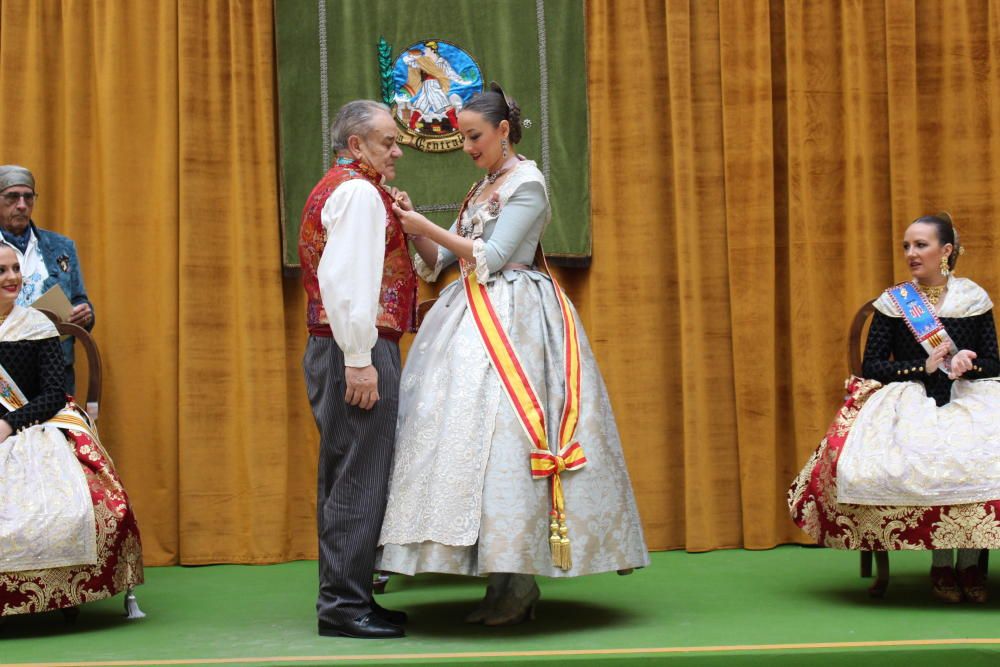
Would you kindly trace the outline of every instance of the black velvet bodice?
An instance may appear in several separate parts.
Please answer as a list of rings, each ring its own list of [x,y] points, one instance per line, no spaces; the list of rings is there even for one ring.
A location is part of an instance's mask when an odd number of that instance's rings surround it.
[[[10,412],[0,404],[0,418],[8,422],[15,432],[34,424],[43,422],[53,417],[66,403],[67,399],[64,388],[65,363],[58,336],[37,340],[25,340],[0,343],[0,362],[30,402],[16,411]]]
[[[922,383],[928,396],[934,399],[938,407],[949,403],[952,382],[941,370],[928,375],[923,368],[928,354],[916,340],[901,317],[889,317],[876,310],[868,335],[863,362],[864,377],[884,383],[903,381],[918,381]],[[992,310],[980,315],[960,318],[939,318],[942,324],[959,349],[967,349],[976,353],[977,357],[973,362],[975,368],[965,373],[961,379],[970,380],[997,376],[1000,372],[1000,356]]]

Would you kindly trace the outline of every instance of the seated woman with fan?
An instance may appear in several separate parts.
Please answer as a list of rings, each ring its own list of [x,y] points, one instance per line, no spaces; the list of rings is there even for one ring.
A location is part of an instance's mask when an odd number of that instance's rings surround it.
[[[78,605],[130,589],[144,581],[139,531],[126,494],[110,458],[101,446],[93,423],[64,393],[65,368],[59,335],[54,324],[40,311],[14,304],[23,283],[17,256],[10,246],[0,242],[0,622],[4,616],[60,609],[72,617]],[[133,606],[131,616],[142,615]]]
[[[874,302],[875,311],[866,343],[863,364],[864,377],[848,380],[848,397],[819,447],[789,490],[789,504],[794,521],[821,544],[836,548],[884,551],[903,549],[933,549],[931,574],[933,595],[946,602],[987,601],[984,575],[978,567],[979,549],[1000,547],[1000,383],[1000,360],[991,298],[980,285],[953,274],[960,252],[959,235],[948,213],[920,217],[906,228],[902,249],[913,280],[890,287]],[[884,592],[885,580],[879,580],[871,591],[878,596]]]

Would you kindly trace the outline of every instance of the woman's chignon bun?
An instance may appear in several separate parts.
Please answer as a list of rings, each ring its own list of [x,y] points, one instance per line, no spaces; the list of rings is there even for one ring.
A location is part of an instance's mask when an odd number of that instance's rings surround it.
[[[522,137],[521,109],[514,99],[506,95],[502,88],[497,82],[493,81],[489,85],[488,90],[476,95],[465,105],[464,110],[473,111],[480,114],[494,127],[498,127],[503,120],[507,120],[510,126],[508,139],[511,144],[518,144]]]

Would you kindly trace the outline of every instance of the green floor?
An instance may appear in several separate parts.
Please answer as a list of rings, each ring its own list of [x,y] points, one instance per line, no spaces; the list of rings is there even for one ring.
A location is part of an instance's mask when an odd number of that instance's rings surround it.
[[[887,600],[870,600],[858,575],[858,554],[790,546],[768,551],[720,551],[704,554],[654,553],[652,566],[625,578],[613,574],[565,580],[543,580],[537,621],[522,626],[493,629],[462,624],[462,616],[481,595],[481,582],[452,576],[394,577],[380,603],[409,612],[408,638],[382,641],[319,638],[316,633],[313,600],[316,584],[316,563],[300,562],[269,566],[226,566],[150,568],[138,595],[148,618],[128,623],[120,617],[121,597],[85,606],[75,626],[67,627],[59,613],[9,618],[0,631],[0,664],[135,664],[195,664],[226,658],[225,664],[382,664],[403,653],[407,664],[608,664],[618,659],[632,664],[753,665],[875,664],[884,665],[1000,665],[1000,644],[869,648],[789,648],[765,651],[543,655],[446,656],[441,654],[640,649],[935,639],[1000,638],[1000,589],[992,591],[997,600],[986,605],[946,607],[930,599],[928,588],[929,555],[921,552],[892,554],[893,578]]]

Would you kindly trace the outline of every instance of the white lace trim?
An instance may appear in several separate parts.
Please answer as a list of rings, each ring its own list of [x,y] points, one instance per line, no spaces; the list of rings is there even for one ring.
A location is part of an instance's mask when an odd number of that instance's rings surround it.
[[[415,253],[413,260],[414,269],[418,276],[426,282],[431,283],[436,281],[441,271],[440,248],[438,250],[438,259],[433,268],[428,266],[419,253]]]
[[[490,270],[487,261],[487,257],[486,253],[487,249],[486,244],[482,239],[475,239],[473,242],[473,256],[475,261],[477,281],[481,284],[486,284],[490,278]]]
[[[989,311],[993,306],[991,299],[985,290],[969,278],[960,278],[951,276],[948,281],[947,291],[943,300],[936,309],[938,317],[956,318],[977,316]],[[887,292],[883,292],[876,300],[873,305],[881,313],[890,317],[902,317],[902,314]]]
[[[0,325],[0,341],[36,340],[58,336],[57,329],[47,316],[34,308],[15,305],[8,316]]]

